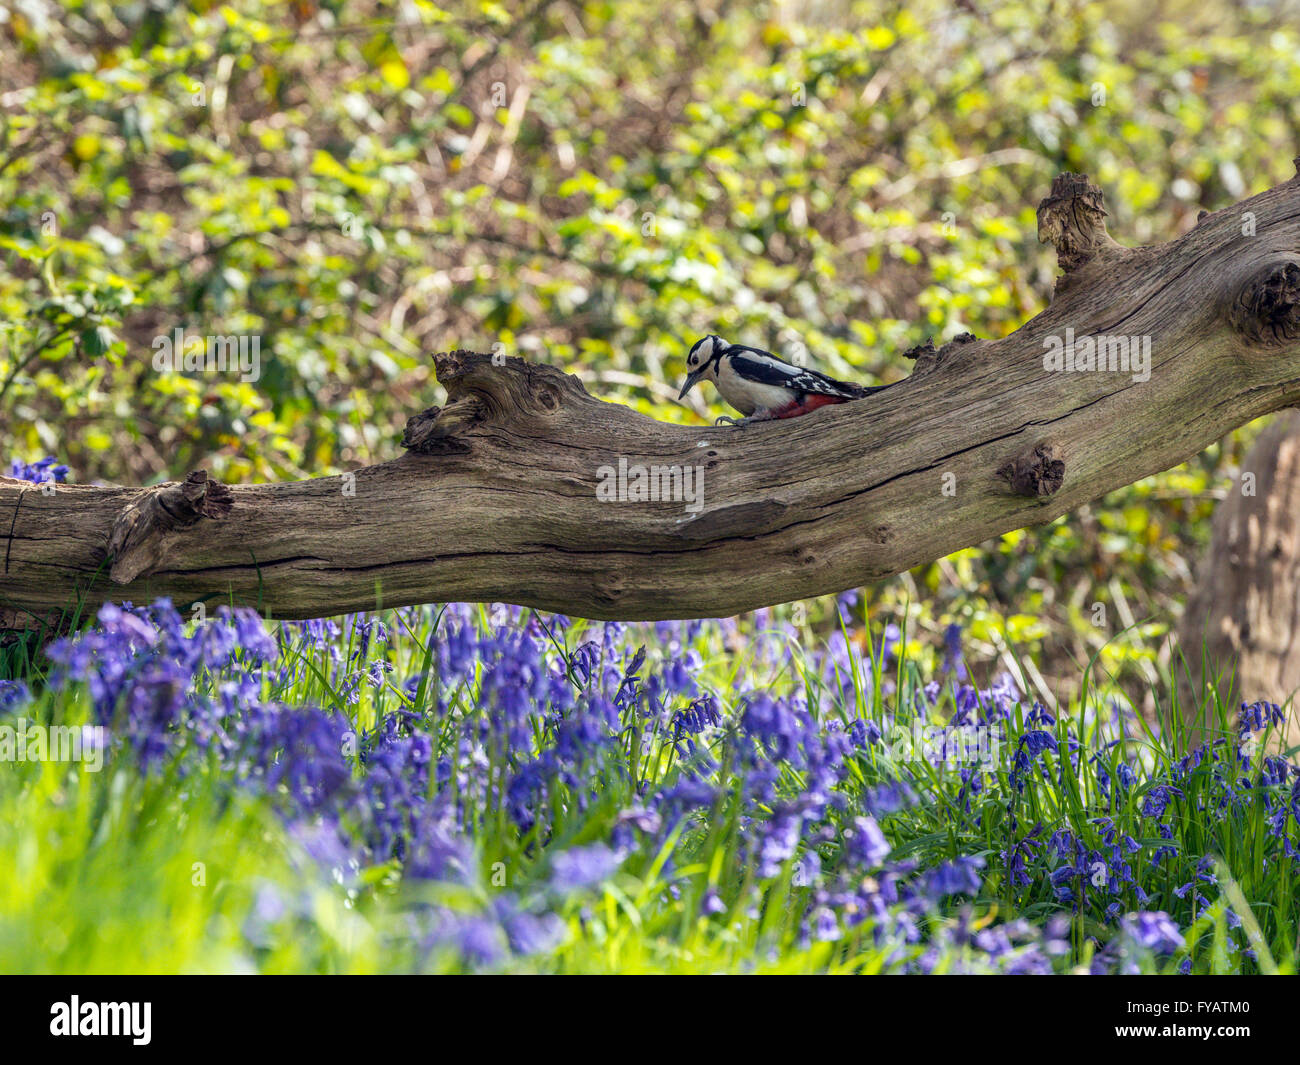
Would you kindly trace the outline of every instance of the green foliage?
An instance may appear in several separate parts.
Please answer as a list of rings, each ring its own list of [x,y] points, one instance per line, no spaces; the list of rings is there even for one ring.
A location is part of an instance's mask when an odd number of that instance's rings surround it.
[[[780,351],[803,342],[819,367],[840,376],[893,380],[909,370],[900,352],[928,337],[1003,336],[1046,305],[1056,267],[1035,238],[1034,207],[1058,170],[1086,171],[1106,189],[1113,233],[1130,243],[1168,239],[1192,226],[1198,209],[1215,209],[1288,176],[1300,126],[1300,34],[1262,8],[1114,3],[831,3],[797,16],[788,5],[655,0],[564,3],[209,2],[115,5],[102,0],[35,1],[4,11],[0,42],[7,83],[0,151],[0,441],[17,455],[58,454],[82,478],[148,483],[203,465],[229,480],[318,476],[396,455],[403,419],[434,399],[427,354],[442,348],[503,348],[577,372],[592,391],[665,419],[692,421],[721,412],[672,403],[687,345],[707,330]],[[1037,617],[1020,635],[1052,673],[1067,674],[1105,645],[1107,668],[1131,656],[1163,670],[1156,646],[1204,537],[1211,502],[1228,488],[1238,450],[1231,442],[1182,469],[1127,489],[1043,530],[1015,534],[872,590],[872,606],[911,609],[920,628]],[[155,371],[153,342],[180,327],[195,335],[255,335],[261,339],[261,377]],[[1153,624],[1108,645],[1129,618]],[[1108,607],[1105,626],[1091,621],[1095,603]]]

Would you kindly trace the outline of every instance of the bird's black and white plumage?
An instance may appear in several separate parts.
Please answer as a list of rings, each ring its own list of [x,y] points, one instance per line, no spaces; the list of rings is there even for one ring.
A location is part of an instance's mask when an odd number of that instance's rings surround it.
[[[688,376],[679,395],[681,400],[700,379],[712,381],[725,401],[745,415],[742,419],[720,418],[719,423],[741,424],[752,421],[795,417],[820,407],[863,397],[886,386],[868,387],[840,381],[811,369],[796,366],[765,350],[730,343],[716,335],[709,335],[693,344],[687,359]]]

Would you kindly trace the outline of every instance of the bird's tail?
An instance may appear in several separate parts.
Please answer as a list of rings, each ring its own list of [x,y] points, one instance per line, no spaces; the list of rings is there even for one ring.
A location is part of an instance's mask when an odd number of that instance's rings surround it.
[[[884,390],[893,386],[889,384],[877,386],[866,386],[850,383],[846,383],[852,394],[852,399],[859,399]]]

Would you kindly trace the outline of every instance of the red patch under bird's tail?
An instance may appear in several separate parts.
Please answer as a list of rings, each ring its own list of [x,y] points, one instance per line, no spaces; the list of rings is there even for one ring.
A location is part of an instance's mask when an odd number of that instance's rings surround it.
[[[839,404],[848,401],[842,397],[810,393],[803,396],[801,400],[795,401],[774,411],[772,415],[773,419],[784,419],[800,416],[827,405]]]

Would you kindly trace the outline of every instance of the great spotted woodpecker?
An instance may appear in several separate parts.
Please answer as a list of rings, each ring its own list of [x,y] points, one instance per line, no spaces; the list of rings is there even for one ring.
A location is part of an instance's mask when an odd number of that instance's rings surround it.
[[[716,335],[709,335],[693,344],[687,359],[688,375],[678,398],[683,399],[699,380],[708,380],[714,383],[723,399],[747,417],[739,419],[721,417],[716,424],[742,425],[749,422],[796,417],[825,405],[836,404],[863,397],[888,386],[867,387],[839,381],[814,370],[796,366],[764,350],[730,343]]]

